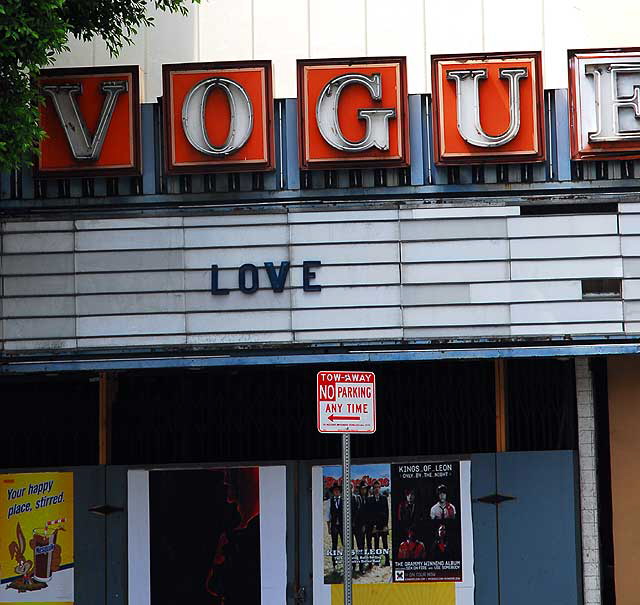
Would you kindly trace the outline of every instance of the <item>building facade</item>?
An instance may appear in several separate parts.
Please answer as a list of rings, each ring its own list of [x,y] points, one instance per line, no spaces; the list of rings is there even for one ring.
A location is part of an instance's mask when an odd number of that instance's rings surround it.
[[[336,558],[343,538],[331,512],[340,506],[339,439],[316,431],[316,374],[320,371],[373,370],[377,380],[378,432],[352,439],[366,505],[387,499],[387,526],[370,514],[353,537],[356,556],[369,556],[356,572],[355,602],[530,603],[633,603],[636,549],[635,405],[640,301],[638,176],[640,55],[619,17],[635,9],[622,2],[615,19],[597,9],[529,3],[530,27],[518,26],[501,2],[473,5],[473,18],[458,20],[433,3],[408,2],[395,10],[371,1],[341,7],[313,2],[209,3],[194,8],[187,19],[166,16],[108,68],[99,42],[76,48],[42,77],[48,133],[37,166],[1,176],[1,386],[5,411],[1,464],[7,489],[7,517],[0,543],[0,579],[15,600],[31,547],[38,590],[57,591],[50,602],[162,604],[186,597],[200,603],[338,603],[342,597]],[[61,552],[59,566],[38,581],[39,552],[18,535],[17,514],[27,529],[32,508],[68,505],[51,523]],[[426,552],[415,569],[398,564],[413,543],[409,525]],[[443,492],[457,512],[427,512]],[[409,469],[430,465],[441,469],[426,478]],[[452,537],[450,559],[445,553],[440,526]]]

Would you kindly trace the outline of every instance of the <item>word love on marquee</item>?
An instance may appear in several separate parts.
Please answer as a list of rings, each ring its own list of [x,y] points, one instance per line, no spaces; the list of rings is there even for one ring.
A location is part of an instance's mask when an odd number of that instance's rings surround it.
[[[440,55],[432,57],[433,132],[436,163],[445,165],[544,161],[546,154],[541,52]],[[270,61],[198,63],[163,65],[163,135],[166,174],[236,171],[271,171],[275,166],[272,73]],[[298,60],[299,163],[302,169],[409,166],[409,128],[419,126],[409,124],[406,66],[405,57],[310,60]],[[39,177],[133,175],[141,172],[139,67],[108,67],[44,70],[39,83],[45,100],[41,108],[41,123],[48,136],[42,143],[38,163]],[[569,87],[571,154],[573,160],[640,158],[640,49],[569,51]]]

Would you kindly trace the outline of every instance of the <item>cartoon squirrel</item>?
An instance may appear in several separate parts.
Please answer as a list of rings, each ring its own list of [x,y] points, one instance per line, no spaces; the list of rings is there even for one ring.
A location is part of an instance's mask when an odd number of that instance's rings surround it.
[[[33,562],[25,558],[26,540],[19,523],[17,525],[16,532],[17,542],[14,541],[9,544],[10,559],[15,559],[18,564],[14,569],[16,573],[22,575],[25,583],[32,583],[31,577],[33,574]]]

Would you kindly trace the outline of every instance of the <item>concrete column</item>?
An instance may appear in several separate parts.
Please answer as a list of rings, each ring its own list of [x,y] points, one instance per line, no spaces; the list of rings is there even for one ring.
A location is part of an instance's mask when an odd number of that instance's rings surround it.
[[[582,547],[584,605],[601,605],[601,585],[598,516],[598,502],[595,437],[594,399],[592,377],[587,357],[577,357],[575,362],[579,452],[580,486],[580,500]]]

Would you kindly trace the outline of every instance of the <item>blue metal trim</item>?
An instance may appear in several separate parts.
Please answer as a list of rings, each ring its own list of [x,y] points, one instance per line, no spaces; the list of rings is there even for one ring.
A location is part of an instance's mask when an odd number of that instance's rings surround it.
[[[423,110],[422,95],[409,95],[408,99],[409,107],[410,156],[411,185],[425,185],[425,180],[423,138],[423,123],[426,118]]]
[[[0,173],[0,199],[9,198],[11,189],[10,184],[10,180],[11,176],[10,173]]]
[[[22,196],[23,200],[32,200],[34,197],[34,187],[33,172],[30,167],[23,167],[20,173],[22,192]],[[14,201],[20,201],[19,199]],[[44,203],[46,204],[46,200]]]
[[[285,146],[284,150],[286,165],[286,187],[288,190],[300,190],[300,175],[298,151],[298,124],[297,103],[297,99],[286,99],[284,117],[285,133],[285,137],[283,142]],[[295,195],[300,193],[295,191]]]
[[[463,199],[453,199],[453,196],[482,198],[494,196],[508,203],[542,201],[529,199],[533,195],[576,195],[584,201],[594,202],[585,198],[590,194],[610,193],[612,202],[618,202],[621,194],[637,191],[638,181],[634,179],[622,179],[614,181],[549,182],[496,184],[473,184],[412,186],[329,189],[237,192],[233,193],[171,194],[135,196],[120,196],[112,199],[120,207],[134,207],[200,204],[204,207],[213,205],[237,207],[241,204],[269,205],[311,201],[370,201],[382,199],[436,198],[452,196],[451,202],[461,203],[469,200]],[[95,179],[96,198],[82,198],[18,200],[0,200],[0,211],[30,210],[44,208],[48,210],[77,208],[84,209],[108,207],[104,179]],[[290,186],[299,186],[299,172],[288,176]],[[291,178],[298,181],[292,183]]]
[[[96,177],[94,180],[94,194],[95,198],[89,198],[92,199],[97,199],[97,205],[104,206],[105,202],[105,198],[107,194],[107,188],[106,177]],[[85,199],[79,200],[81,205],[85,205],[81,202]],[[135,196],[131,199],[134,199],[139,196]],[[51,204],[50,199],[47,203]]]
[[[281,150],[282,128],[281,130],[282,110],[283,103],[278,100],[274,101],[273,116],[274,150],[274,163],[275,169],[269,172],[265,172],[263,176],[264,180],[264,190],[273,191],[280,188],[280,184],[283,180],[282,173],[284,169],[282,163]]]
[[[144,194],[151,194],[156,193],[156,159],[155,150],[156,150],[154,114],[156,104],[141,104],[141,117],[142,159],[142,167],[143,171],[142,182],[142,187]]]
[[[205,357],[180,357],[80,360],[35,362],[21,361],[6,361],[0,368],[0,375],[63,372],[100,371],[138,369],[161,369],[170,368],[194,369],[210,367],[236,366],[373,363],[413,361],[464,360],[511,358],[564,357],[612,355],[627,355],[640,353],[640,344],[601,344],[599,345],[587,345],[457,349],[377,351],[365,352],[356,351],[348,353],[260,355],[242,357],[229,355]]]
[[[557,170],[556,164],[557,162],[557,147],[555,121],[555,98],[554,91],[544,91],[544,102],[546,154],[546,159],[544,164],[545,170],[545,180],[556,180]]]
[[[571,181],[570,143],[569,134],[569,118],[568,97],[566,89],[559,89],[555,91],[555,125],[556,161],[557,176],[559,181]],[[612,181],[617,183],[620,181]]]

